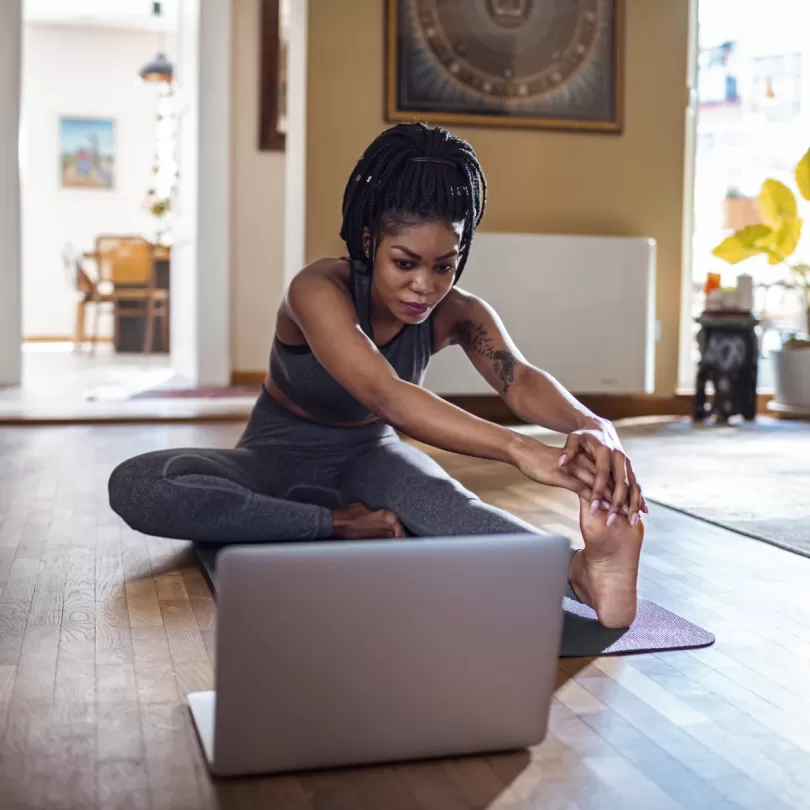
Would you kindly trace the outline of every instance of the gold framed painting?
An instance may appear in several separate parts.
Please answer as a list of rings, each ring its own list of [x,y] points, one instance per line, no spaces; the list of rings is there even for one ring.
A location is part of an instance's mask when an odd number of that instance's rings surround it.
[[[577,130],[620,134],[623,124],[623,32],[624,0],[386,0],[386,86],[385,113],[387,121],[422,121],[449,124]]]

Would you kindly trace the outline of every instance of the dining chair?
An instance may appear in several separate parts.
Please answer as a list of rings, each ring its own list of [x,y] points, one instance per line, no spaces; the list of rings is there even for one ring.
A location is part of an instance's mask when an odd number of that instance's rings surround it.
[[[119,319],[127,317],[145,317],[144,342],[144,352],[148,354],[154,349],[155,318],[160,318],[161,335],[164,347],[168,344],[169,290],[155,287],[154,245],[140,236],[101,235],[96,238],[95,259],[98,267],[97,290],[105,283],[110,289],[98,293],[98,302],[102,304],[109,303],[113,306],[115,338],[117,343]],[[127,302],[127,306],[121,306],[122,302]]]

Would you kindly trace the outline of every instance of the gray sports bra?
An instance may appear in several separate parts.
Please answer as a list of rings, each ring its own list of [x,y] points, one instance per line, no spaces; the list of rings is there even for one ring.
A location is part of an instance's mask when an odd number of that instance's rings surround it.
[[[276,336],[272,345],[270,360],[270,374],[275,384],[289,399],[316,419],[333,422],[360,422],[373,414],[337,382],[318,361],[308,345],[291,345],[283,343]],[[402,380],[421,385],[433,351],[433,323],[431,314],[422,324],[405,325],[389,342],[377,347]],[[370,313],[371,293],[371,270],[362,262],[348,260],[350,267],[350,290],[360,326],[365,334],[373,341]]]

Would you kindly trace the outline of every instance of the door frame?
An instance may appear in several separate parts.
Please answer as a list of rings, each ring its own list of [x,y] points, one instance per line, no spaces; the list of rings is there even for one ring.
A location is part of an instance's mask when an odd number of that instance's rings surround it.
[[[0,6],[0,98],[3,102],[0,112],[0,243],[2,250],[0,261],[0,386],[20,384],[22,363],[21,204],[20,189],[20,142],[22,46],[22,0],[5,0]]]
[[[694,195],[696,164],[696,151],[698,108],[697,83],[699,40],[699,0],[689,0],[689,28],[685,128],[684,193],[682,247],[681,293],[677,388],[677,393],[693,393],[695,368],[692,359],[694,336],[691,314],[692,304],[694,208]]]
[[[172,306],[172,367],[175,373],[189,380],[193,386],[228,386],[231,375],[230,331],[231,207],[231,0],[182,0],[177,36],[178,88],[178,162],[180,170],[178,203],[177,236],[173,250],[172,293],[178,302]],[[191,130],[184,130],[181,116],[188,116],[192,124]],[[191,60],[185,85],[183,75],[187,54]],[[184,13],[197,15],[188,22],[181,18]]]

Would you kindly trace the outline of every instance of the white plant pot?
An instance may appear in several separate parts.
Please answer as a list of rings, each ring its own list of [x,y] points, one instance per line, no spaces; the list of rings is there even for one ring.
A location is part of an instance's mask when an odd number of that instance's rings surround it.
[[[775,387],[774,403],[784,408],[810,411],[810,349],[799,349],[784,348],[772,352]]]

